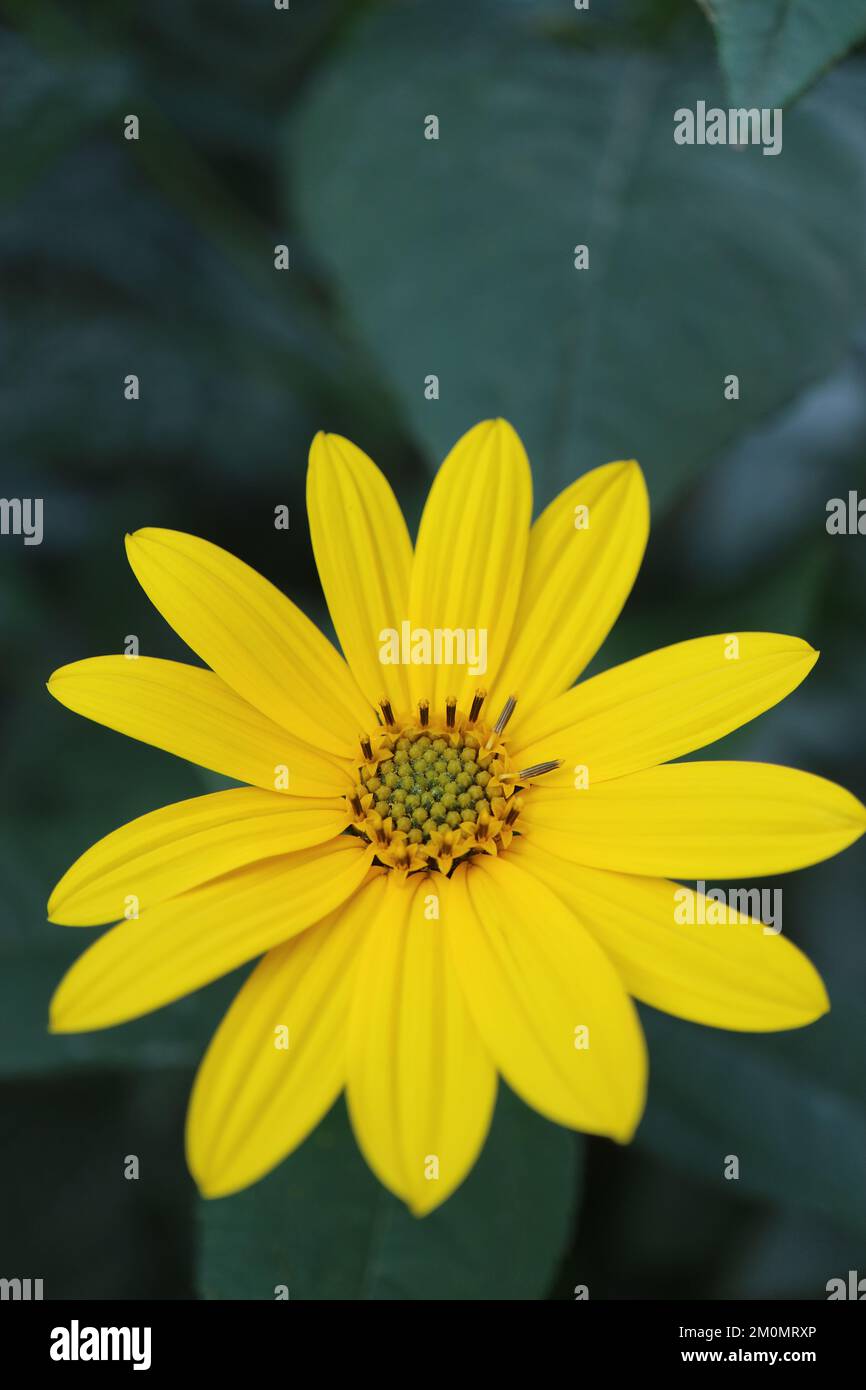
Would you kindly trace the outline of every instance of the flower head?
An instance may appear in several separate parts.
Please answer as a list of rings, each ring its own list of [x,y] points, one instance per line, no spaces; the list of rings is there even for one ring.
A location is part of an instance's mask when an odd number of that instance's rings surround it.
[[[129,560],[147,595],[207,668],[146,657],[94,657],[57,670],[48,689],[70,709],[245,784],[153,811],[107,836],[72,865],[49,900],[50,920],[74,926],[116,922],[70,969],[51,1002],[51,1027],[59,1032],[107,1027],[149,1012],[260,956],[213,1039],[197,1075],[188,1118],[188,1163],[206,1196],[229,1194],[260,1178],[302,1141],[344,1089],[359,1146],[382,1181],[421,1215],[441,1203],[467,1175],[487,1135],[499,1073],[524,1100],[557,1123],[627,1142],[639,1121],[646,1096],[646,1049],[633,998],[701,1024],[760,1031],[806,1025],[829,1007],[821,978],[795,945],[743,912],[682,922],[676,880],[780,873],[828,858],[863,834],[866,812],[853,796],[824,779],[787,768],[740,762],[670,761],[712,742],[786,697],[809,672],[818,654],[797,638],[752,632],[703,637],[654,652],[575,685],[628,597],[647,542],[649,501],[637,463],[609,463],[576,480],[531,524],[531,475],[521,441],[503,420],[478,424],[453,449],[433,482],[414,550],[395,496],[378,468],[348,440],[319,434],[311,447],[307,504],[315,558],[343,655],[268,581],[215,545],[175,531],[145,529],[128,538]]]

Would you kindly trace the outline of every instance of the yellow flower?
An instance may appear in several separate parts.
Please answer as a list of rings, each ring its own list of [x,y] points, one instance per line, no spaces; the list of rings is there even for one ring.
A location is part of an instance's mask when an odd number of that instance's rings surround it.
[[[127,539],[131,566],[153,604],[210,669],[147,657],[103,656],[66,665],[51,677],[49,691],[71,710],[246,784],[157,810],[108,835],[73,864],[49,900],[50,920],[74,926],[116,922],[70,969],[51,1002],[51,1029],[61,1032],[103,1028],[147,1013],[262,955],[216,1033],[195,1080],[186,1134],[189,1165],[204,1195],[226,1195],[257,1180],[300,1144],[345,1088],[355,1135],[373,1171],[419,1215],[434,1209],[464,1180],[486,1139],[499,1073],[528,1104],[560,1124],[627,1142],[640,1119],[646,1094],[646,1047],[631,996],[690,1021],[748,1031],[796,1028],[829,1007],[820,976],[794,944],[733,911],[724,925],[681,922],[677,878],[735,878],[782,873],[832,856],[863,834],[866,810],[852,795],[816,775],[758,763],[669,761],[717,739],[787,696],[818,657],[801,639],[762,633],[727,634],[678,643],[573,685],[610,630],[633,584],[648,537],[648,493],[636,462],[608,463],[574,482],[531,524],[531,475],[523,447],[510,425],[482,422],[459,440],[433,481],[414,551],[395,496],[377,467],[348,440],[319,434],[311,446],[307,504],[316,563],[345,660],[289,599],[240,561],[210,543],[174,531],[145,529]]]

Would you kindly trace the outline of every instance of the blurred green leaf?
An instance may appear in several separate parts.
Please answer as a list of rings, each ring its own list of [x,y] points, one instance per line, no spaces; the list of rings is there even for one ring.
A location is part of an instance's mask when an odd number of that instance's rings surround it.
[[[726,1264],[714,1272],[712,1296],[722,1299],[760,1300],[775,1299],[813,1300],[826,1298],[828,1279],[846,1275],[849,1268],[857,1268],[862,1260],[862,1234],[851,1228],[833,1227],[801,1212],[781,1211],[777,1209],[763,1219],[752,1219],[747,1229],[741,1229],[734,1249],[729,1246]]]
[[[561,47],[515,25],[485,23],[464,6],[414,4],[361,23],[316,84],[291,133],[292,170],[312,249],[328,269],[368,351],[377,358],[433,463],[476,419],[501,413],[511,420],[528,444],[543,501],[584,469],[614,458],[637,456],[646,467],[654,506],[663,505],[702,464],[833,365],[845,347],[866,287],[866,247],[859,231],[866,213],[866,177],[859,117],[846,76],[837,73],[785,123],[784,158],[764,158],[759,148],[677,146],[673,139],[675,109],[721,95],[708,51]],[[846,216],[826,217],[840,187],[846,188]],[[440,376],[440,400],[424,399],[428,373]],[[589,246],[589,270],[574,269],[574,246]],[[740,378],[740,399],[724,399],[725,376]],[[425,115],[440,119],[439,140],[424,139]]]
[[[296,4],[288,11],[277,11],[254,0],[208,0],[208,23],[204,26],[195,10],[179,5],[173,0],[153,0],[145,7],[129,6],[121,16],[112,8],[118,28],[115,41],[140,52],[142,72],[172,119],[190,136],[217,149],[223,157],[227,151],[269,162],[273,149],[274,122],[306,68],[341,17],[355,7],[358,0],[316,0],[316,4]],[[219,103],[211,97],[218,90]]]
[[[373,1300],[410,1299],[541,1299],[546,1295],[570,1231],[582,1168],[583,1147],[580,1138],[536,1116],[501,1085],[491,1132],[481,1157],[463,1186],[434,1213],[419,1221],[377,1183],[355,1146],[342,1100],[297,1151],[266,1179],[234,1197],[207,1202],[201,1206],[200,1288],[208,1298],[274,1299],[276,1286],[287,1285],[290,1298]]]
[[[5,96],[0,110],[0,133],[5,153],[0,173],[0,198],[6,211],[12,197],[28,187],[62,152],[82,138],[93,127],[118,107],[128,81],[126,66],[120,57],[92,59],[82,67],[73,62],[60,69],[37,51],[23,36],[5,31],[0,42],[0,88]]]
[[[718,589],[746,584],[760,603],[760,592],[773,584],[755,584],[772,567],[798,567],[806,551],[822,548],[828,560],[839,548],[837,540],[826,533],[827,499],[846,494],[850,488],[866,489],[866,355],[861,327],[858,344],[833,373],[799,397],[740,443],[708,473],[680,515],[678,531],[671,548],[690,563],[689,582]],[[712,535],[712,558],[707,557],[707,536]]]
[[[844,1228],[866,1235],[866,1184],[863,1177],[866,1148],[866,1105],[863,1092],[862,1058],[866,1044],[861,988],[836,981],[830,988],[832,1011],[810,1027],[777,1035],[745,1035],[701,1027],[642,1009],[651,1057],[649,1101],[636,1141],[690,1174],[722,1184],[744,1196],[763,1196],[781,1204],[818,1212]],[[724,1170],[727,1155],[739,1158],[739,1179],[725,1179]]]
[[[164,1069],[140,1075],[114,1073],[0,1083],[0,1141],[2,1145],[4,1190],[0,1252],[4,1274],[44,1279],[44,1299],[164,1299],[193,1297],[193,1234],[194,1186],[186,1171],[181,1147],[189,1075],[180,1069]],[[138,1178],[127,1177],[127,1155],[138,1158]]]
[[[563,1261],[554,1296],[573,1300],[575,1285],[586,1284],[590,1299],[694,1299],[696,1286],[709,1287],[716,1271],[739,1249],[762,1204],[744,1202],[731,1192],[732,1184],[710,1183],[662,1161],[635,1145],[615,1146],[594,1138],[588,1142],[585,1193],[575,1241]]]
[[[153,64],[91,35],[74,16],[41,1],[17,16],[28,25],[28,36],[0,32],[0,79],[9,72],[10,101],[0,123],[10,153],[0,183],[4,212],[0,234],[0,275],[8,281],[0,330],[0,429],[15,460],[101,461],[122,456],[174,466],[181,455],[199,469],[215,464],[225,476],[283,477],[291,441],[301,440],[302,457],[317,427],[339,425],[342,414],[375,437],[385,400],[376,381],[347,352],[300,262],[292,220],[260,195],[270,189],[270,174],[250,173],[248,190],[189,141],[175,121]],[[267,138],[259,155],[268,164],[279,128],[275,113],[256,119]],[[141,118],[140,139],[123,140],[123,114],[131,110]],[[132,372],[140,378],[141,400],[124,399],[124,378]],[[274,247],[290,248],[290,271],[274,270]],[[274,11],[267,19],[290,49],[289,29]],[[83,403],[99,427],[82,430]],[[178,104],[188,111],[188,92]]]
[[[251,472],[275,479],[285,475],[287,440],[309,440],[321,422],[322,403],[342,397],[343,353],[308,302],[299,277],[273,270],[273,246],[289,235],[282,229],[261,228],[252,248],[224,210],[203,208],[198,229],[138,171],[132,156],[108,143],[92,140],[64,156],[6,211],[0,231],[0,264],[10,279],[0,331],[0,427],[14,456],[48,456],[53,463],[78,460],[85,449],[91,467],[126,456],[146,460],[148,467],[173,467],[182,454],[233,477]],[[161,153],[164,144],[151,138],[150,159],[189,184],[193,173]],[[88,402],[100,426],[84,441],[80,423],[82,402]],[[124,399],[126,374],[140,377],[140,401]]]
[[[698,0],[715,29],[722,68],[732,104],[776,108],[787,105],[866,35],[866,9],[861,0]]]

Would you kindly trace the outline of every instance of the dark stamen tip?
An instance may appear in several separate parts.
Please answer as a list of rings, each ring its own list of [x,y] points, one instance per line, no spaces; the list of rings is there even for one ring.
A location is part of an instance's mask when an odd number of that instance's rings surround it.
[[[564,761],[563,759],[558,759],[536,764],[520,771],[517,775],[517,780],[522,781],[541,776],[551,772],[562,766]]]
[[[469,716],[469,725],[474,724],[477,720],[487,695],[487,691],[480,688],[474,694]]]
[[[513,694],[508,697],[501,713],[494,727],[494,732],[501,735],[513,714],[517,701],[517,697]]]

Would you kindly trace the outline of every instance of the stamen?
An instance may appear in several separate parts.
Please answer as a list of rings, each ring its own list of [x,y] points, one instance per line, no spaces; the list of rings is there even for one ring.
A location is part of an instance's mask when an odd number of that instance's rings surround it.
[[[456,711],[457,701],[455,696],[450,696],[446,698],[446,720],[447,728],[453,730],[455,726]]]
[[[479,688],[474,695],[469,715],[469,725],[474,724],[477,720],[487,695],[487,691]]]
[[[418,706],[420,719],[420,725],[423,727],[427,727],[429,723],[429,700],[425,699],[420,701]]]
[[[520,813],[523,807],[522,801],[519,797],[515,797],[511,803],[504,819],[505,825],[509,826],[513,825]]]
[[[369,817],[369,823],[376,841],[383,846],[388,844],[388,837],[382,819],[379,815],[375,813]]]
[[[363,814],[363,808],[360,798],[356,792],[352,792],[349,796],[349,803],[351,808],[355,815],[356,819],[360,819]]]
[[[366,762],[372,762],[373,758],[373,753],[372,744],[369,736],[365,734],[360,734],[360,746]]]
[[[388,726],[394,726],[395,722],[391,704],[387,697],[382,697],[379,702],[385,721]]]
[[[518,772],[516,776],[516,780],[521,782],[550,773],[563,765],[564,759],[559,759],[540,763],[531,766]]]
[[[517,699],[516,695],[510,695],[494,727],[494,731],[498,734],[502,733],[507,725],[516,707]]]
[[[505,704],[492,732],[485,743],[485,748],[489,749],[493,747],[497,736],[501,735],[506,727],[516,707],[517,699],[516,695],[510,695],[507,699]]]

